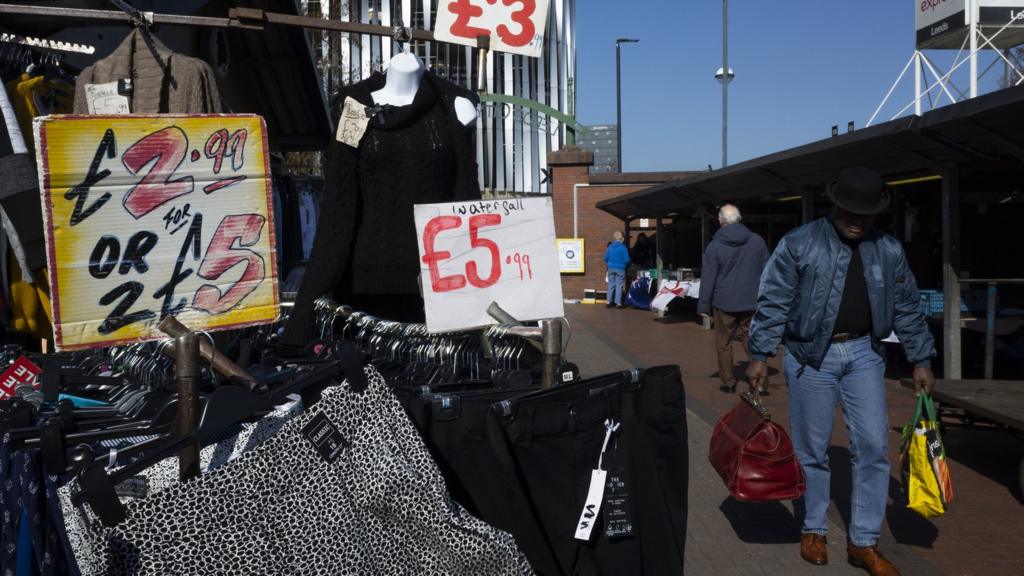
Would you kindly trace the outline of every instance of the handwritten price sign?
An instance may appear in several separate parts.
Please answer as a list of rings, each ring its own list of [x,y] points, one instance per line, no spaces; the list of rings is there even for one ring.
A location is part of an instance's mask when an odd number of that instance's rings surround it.
[[[551,202],[550,198],[521,199],[415,205],[415,212],[428,331],[435,333],[475,328],[496,323],[486,312],[491,302],[496,302],[518,320],[533,320],[563,316],[564,312]]]
[[[477,36],[489,36],[491,50],[540,58],[543,50],[549,4],[549,0],[439,0],[434,34],[435,40],[477,47]]]
[[[56,346],[63,351],[166,337],[155,326],[166,316],[173,315],[195,330],[227,329],[272,322],[278,317],[278,281],[276,276],[274,227],[266,132],[262,118],[252,115],[57,116],[38,118],[35,123],[53,309]]]

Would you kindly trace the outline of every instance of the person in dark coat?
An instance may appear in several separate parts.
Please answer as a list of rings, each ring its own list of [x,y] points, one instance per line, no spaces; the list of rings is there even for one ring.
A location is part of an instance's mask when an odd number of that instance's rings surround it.
[[[760,276],[770,255],[763,238],[742,224],[740,211],[734,206],[726,204],[719,210],[719,222],[721,226],[706,249],[703,261],[698,307],[698,312],[705,317],[713,316],[721,391],[736,392],[736,381],[733,365],[732,341],[739,340],[747,351],[747,340],[750,324],[756,304]],[[767,395],[767,385],[763,385],[760,392]]]

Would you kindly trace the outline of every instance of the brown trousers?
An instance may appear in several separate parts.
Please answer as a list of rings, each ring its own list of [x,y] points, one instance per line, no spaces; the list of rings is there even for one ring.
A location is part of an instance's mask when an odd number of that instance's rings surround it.
[[[749,358],[748,339],[749,330],[753,312],[726,312],[713,307],[713,315],[716,346],[719,368],[719,375],[723,385],[732,386],[736,380],[734,371],[732,341],[740,341]]]

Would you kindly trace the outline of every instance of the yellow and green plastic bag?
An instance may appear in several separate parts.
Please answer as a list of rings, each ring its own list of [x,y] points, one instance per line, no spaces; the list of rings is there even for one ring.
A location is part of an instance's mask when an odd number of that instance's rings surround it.
[[[951,479],[932,399],[924,392],[918,398],[913,420],[903,427],[900,458],[904,491],[908,501],[907,507],[927,518],[942,515],[953,499],[953,491]]]

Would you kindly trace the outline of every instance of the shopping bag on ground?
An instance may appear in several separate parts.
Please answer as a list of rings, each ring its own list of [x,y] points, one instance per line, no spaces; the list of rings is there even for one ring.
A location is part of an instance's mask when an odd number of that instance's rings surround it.
[[[942,515],[953,499],[953,491],[951,479],[932,399],[926,393],[922,393],[918,398],[913,419],[903,426],[900,456],[900,462],[904,491],[907,497],[908,507],[927,518]]]
[[[641,309],[649,309],[651,305],[651,279],[646,277],[637,277],[631,284],[626,296],[626,304]]]

